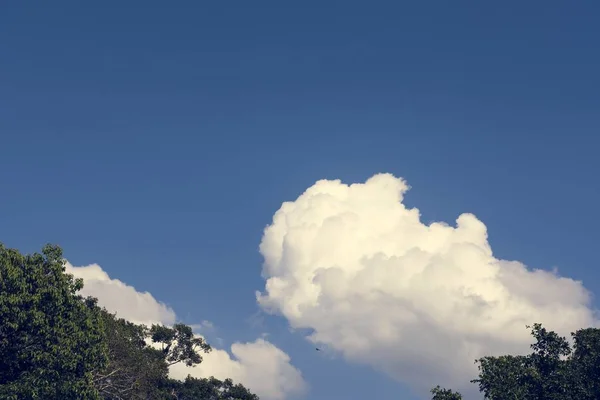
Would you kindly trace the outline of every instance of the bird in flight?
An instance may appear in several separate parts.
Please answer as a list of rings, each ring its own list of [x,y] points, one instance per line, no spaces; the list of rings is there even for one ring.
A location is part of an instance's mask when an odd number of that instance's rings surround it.
[[[316,351],[322,351],[318,348],[316,348]]]

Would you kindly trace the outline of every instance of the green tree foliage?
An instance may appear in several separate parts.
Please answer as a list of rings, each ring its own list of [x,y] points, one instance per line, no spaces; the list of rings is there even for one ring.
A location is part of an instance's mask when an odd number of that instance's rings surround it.
[[[206,353],[211,352],[211,347],[201,337],[194,337],[191,327],[181,324],[176,324],[171,328],[159,325],[153,325],[150,329],[150,335],[153,343],[157,343],[162,345],[161,350],[169,366],[182,362],[187,366],[192,366],[202,362],[202,357],[199,352],[200,350]]]
[[[109,362],[107,367],[95,374],[95,383],[104,400],[130,399],[222,400],[258,400],[257,396],[240,384],[235,384],[229,379],[222,381],[213,377],[200,379],[189,376],[183,382],[168,378],[168,370],[169,366],[179,363],[192,367],[202,362],[201,352],[208,353],[212,349],[203,339],[194,336],[191,327],[183,324],[176,324],[172,327],[157,325],[150,327],[130,323],[103,310],[109,353]]]
[[[178,383],[174,391],[178,400],[192,400],[196,399],[211,400],[259,400],[258,396],[250,392],[243,386],[239,384],[234,385],[231,379],[227,379],[223,381],[213,378],[215,377],[199,379],[188,376],[184,382]]]
[[[229,379],[222,381],[211,377],[200,379],[189,376],[184,382],[168,378],[169,366],[179,363],[192,367],[202,362],[202,354],[211,351],[210,345],[201,338],[194,336],[191,327],[180,323],[170,327],[155,325],[148,327],[131,323],[98,307],[96,299],[82,297],[78,293],[83,286],[83,282],[66,273],[61,249],[55,246],[45,246],[41,254],[25,255],[0,245],[0,398],[9,400],[34,399],[122,400],[145,399],[170,400],[259,400],[241,384],[235,384]]]
[[[588,400],[600,398],[600,329],[594,328],[587,328],[580,330],[573,334],[574,348],[570,358],[571,376],[571,385],[572,393],[571,398],[576,399]]]
[[[94,371],[94,383],[103,399],[148,398],[154,398],[153,396],[162,382],[167,379],[168,369],[162,353],[147,346],[146,341],[149,334],[148,329],[142,325],[137,325],[119,318],[103,309],[102,313],[107,341],[109,361],[105,368]]]
[[[499,399],[503,398],[512,399],[525,399],[529,390],[529,383],[527,379],[531,374],[528,357],[524,356],[516,356],[506,355],[498,357],[485,357],[478,360],[480,373],[478,378],[471,382],[479,384],[479,388],[486,398],[493,399]]]
[[[543,399],[554,400],[572,398],[573,386],[572,380],[574,376],[572,368],[575,364],[571,358],[571,351],[568,341],[554,332],[546,330],[539,324],[535,324],[530,332],[536,341],[531,346],[533,352],[527,356],[484,357],[478,361],[480,373],[479,378],[471,381],[478,384],[481,391],[486,399]]]
[[[585,328],[571,334],[573,339],[573,348],[568,341],[554,332],[546,329],[540,324],[534,324],[530,329],[535,341],[531,346],[531,354],[524,356],[507,355],[496,357],[484,357],[478,360],[479,374],[478,378],[470,381],[477,384],[485,399],[499,400],[600,400],[600,328]],[[434,400],[445,399],[455,397],[443,397],[446,393],[438,387],[432,390]]]
[[[432,400],[462,400],[462,395],[449,389],[441,388],[439,385],[437,386],[431,390],[432,396],[433,394]]]
[[[94,369],[105,365],[107,358],[102,322],[95,301],[76,295],[82,286],[82,281],[73,279],[71,275],[66,274],[61,249],[55,246],[45,246],[41,254],[24,255],[15,250],[6,248],[0,243],[0,397],[7,399],[98,399],[92,379]]]

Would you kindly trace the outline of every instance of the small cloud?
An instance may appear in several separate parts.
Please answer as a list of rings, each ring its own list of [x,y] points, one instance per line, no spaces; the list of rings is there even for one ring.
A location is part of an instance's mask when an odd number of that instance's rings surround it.
[[[205,320],[198,324],[193,324],[189,325],[192,329],[194,333],[199,333],[199,334],[203,333],[212,332],[216,331],[216,326],[215,328],[214,324],[210,321]]]
[[[231,356],[227,351],[213,347],[213,351],[203,355],[203,362],[199,365],[191,368],[178,363],[170,368],[170,375],[177,379],[183,379],[189,374],[196,377],[205,377],[214,376],[220,379],[231,378],[245,386],[265,400],[283,400],[294,394],[303,393],[307,386],[300,371],[293,366],[288,355],[271,343],[261,338],[253,342],[243,343],[234,343],[231,347]],[[84,280],[83,295],[96,297],[100,306],[104,307],[118,316],[136,323],[172,325],[177,319],[174,311],[164,303],[157,301],[149,292],[139,293],[134,287],[112,278],[97,264],[80,267],[74,266],[67,262],[66,271]],[[194,332],[203,337],[207,333],[214,333],[217,329],[211,321],[204,321],[191,325]],[[218,346],[223,346],[223,340],[217,336],[216,341]]]
[[[216,349],[204,356],[204,362],[195,367],[191,368],[181,364],[174,365],[170,371],[171,376],[178,379],[184,379],[188,374],[197,377],[205,377],[213,375],[219,379],[231,378],[237,382],[241,382],[246,385],[259,395],[261,399],[276,400],[284,400],[288,397],[305,393],[307,389],[307,385],[304,380],[300,371],[291,365],[289,356],[270,342],[263,339],[258,339],[254,342],[242,343],[236,343],[231,346],[231,354],[224,350]]]
[[[126,319],[135,323],[172,325],[176,320],[175,312],[167,305],[158,301],[148,292],[139,292],[133,287],[117,279],[111,279],[107,273],[97,264],[79,267],[75,267],[67,261],[65,266],[66,272],[84,280],[84,287],[81,295],[96,297],[100,306],[112,312],[116,312],[118,317]]]

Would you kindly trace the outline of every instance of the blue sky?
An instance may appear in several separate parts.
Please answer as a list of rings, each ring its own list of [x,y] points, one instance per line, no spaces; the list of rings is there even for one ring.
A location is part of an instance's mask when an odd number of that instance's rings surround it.
[[[270,341],[288,354],[311,387],[304,399],[359,398],[412,399],[407,388],[365,364],[324,357],[280,316],[266,316],[262,327],[247,322],[259,309],[254,292],[265,288],[258,248],[263,230],[284,201],[292,201],[319,179],[341,179],[346,183],[363,182],[376,173],[387,172],[405,178],[412,188],[404,203],[421,210],[423,222],[453,222],[463,212],[471,212],[486,224],[495,256],[546,270],[557,266],[563,275],[582,281],[589,290],[598,294],[597,254],[600,190],[597,182],[600,121],[600,69],[598,5],[592,2],[436,2],[249,2],[180,2],[170,5],[155,1],[90,4],[63,1],[32,5],[17,3],[0,5],[0,240],[25,252],[37,251],[46,241],[60,244],[73,265],[100,264],[108,274],[170,305],[185,322],[212,321],[224,342],[249,341],[268,331]]]

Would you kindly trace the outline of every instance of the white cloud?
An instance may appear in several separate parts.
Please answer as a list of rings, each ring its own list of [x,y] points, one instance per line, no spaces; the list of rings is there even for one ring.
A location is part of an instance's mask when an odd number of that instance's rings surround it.
[[[234,343],[231,347],[232,358],[227,351],[214,348],[212,352],[203,355],[203,363],[192,368],[177,364],[171,367],[170,374],[177,379],[183,379],[189,374],[198,378],[213,376],[219,379],[232,378],[235,383],[241,383],[265,400],[282,400],[294,395],[300,394],[305,390],[306,385],[300,372],[292,365],[287,354],[266,340],[259,339],[249,343]],[[121,317],[136,323],[150,324],[157,323],[171,325],[177,320],[174,310],[156,300],[149,292],[141,293],[131,286],[111,277],[97,264],[81,267],[75,267],[67,262],[66,271],[84,280],[84,287],[81,294],[98,298],[99,305]],[[212,331],[216,327],[209,321],[202,321],[199,325],[192,325],[197,331]]]
[[[172,367],[171,373],[174,378],[183,379],[189,374],[199,377],[206,377],[212,375],[220,379],[224,379],[228,377],[249,387],[263,399],[282,400],[291,395],[298,395],[304,393],[306,386],[300,372],[291,365],[289,356],[270,342],[262,339],[249,343],[236,343],[231,346],[231,351],[233,358],[224,350],[215,350],[203,356],[205,360],[198,367],[190,368],[179,364]]]
[[[486,355],[527,352],[531,339],[524,325],[539,322],[566,335],[578,328],[596,324],[588,293],[581,283],[543,270],[532,271],[519,262],[500,260],[494,257],[488,239],[486,226],[471,213],[458,216],[455,228],[443,223],[422,224],[418,209],[408,209],[401,203],[408,188],[406,182],[389,174],[379,174],[360,184],[345,185],[339,181],[320,180],[294,201],[283,203],[264,233],[259,249],[265,260],[263,274],[267,281],[264,293],[257,293],[258,302],[265,310],[283,315],[293,328],[312,329],[311,340],[341,352],[348,360],[368,364],[411,386],[418,391],[424,391],[437,384],[450,385],[456,388],[473,387],[468,381],[477,375],[474,358]]]
[[[175,312],[165,304],[158,301],[148,292],[138,292],[135,288],[124,283],[116,279],[111,279],[107,273],[97,264],[93,264],[81,267],[75,267],[68,262],[66,264],[66,272],[84,280],[84,287],[80,293],[85,296],[92,296],[98,298],[99,305],[112,312],[117,313],[118,317],[126,319],[136,323],[143,323],[147,324],[160,323],[170,325],[175,324],[176,317]]]

